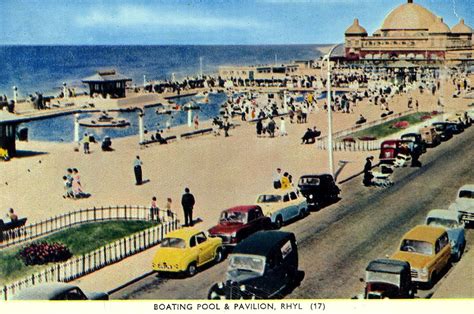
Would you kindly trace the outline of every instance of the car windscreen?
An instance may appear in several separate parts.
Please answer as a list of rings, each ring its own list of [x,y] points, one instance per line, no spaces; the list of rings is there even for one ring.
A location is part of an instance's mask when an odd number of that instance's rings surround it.
[[[385,149],[394,149],[396,148],[396,144],[383,144],[382,148]]]
[[[232,255],[230,259],[228,271],[236,270],[243,271],[248,271],[252,272],[263,273],[265,268],[265,257],[261,256],[247,255]]]
[[[185,248],[185,242],[183,239],[177,238],[165,238],[162,242],[160,246],[160,247],[179,248]]]
[[[299,185],[311,185],[318,186],[320,184],[320,180],[319,178],[309,177],[307,178],[301,178],[299,181]]]
[[[220,218],[220,222],[228,222],[245,223],[243,224],[247,223],[247,213],[243,212],[227,212],[227,211],[222,213]]]
[[[459,198],[463,198],[474,199],[474,191],[465,190],[461,190],[459,193]]]
[[[264,195],[260,195],[257,200],[258,203],[273,203],[280,202],[282,201],[282,197],[281,195],[263,194]]]
[[[399,286],[400,284],[400,274],[398,274],[379,272],[367,271],[366,274],[366,281],[367,283],[374,282],[379,282],[388,283]]]
[[[421,254],[424,255],[432,255],[433,253],[433,246],[431,243],[424,241],[416,240],[404,239],[401,244],[400,249],[402,251]]]
[[[431,217],[427,219],[427,225],[449,229],[458,228],[462,227],[460,223],[457,221],[452,219],[440,218],[435,217]]]

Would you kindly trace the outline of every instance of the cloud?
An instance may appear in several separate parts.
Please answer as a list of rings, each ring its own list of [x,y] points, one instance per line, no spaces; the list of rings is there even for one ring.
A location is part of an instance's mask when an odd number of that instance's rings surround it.
[[[175,12],[171,13],[138,6],[130,6],[121,6],[111,12],[105,12],[101,10],[92,10],[87,14],[82,14],[75,19],[76,24],[81,27],[151,27],[155,26],[166,27],[181,27],[204,28],[224,28],[243,29],[257,27],[261,27],[262,23],[252,20],[247,20],[244,18],[235,18],[204,16],[192,15],[188,13],[184,14],[180,12]]]

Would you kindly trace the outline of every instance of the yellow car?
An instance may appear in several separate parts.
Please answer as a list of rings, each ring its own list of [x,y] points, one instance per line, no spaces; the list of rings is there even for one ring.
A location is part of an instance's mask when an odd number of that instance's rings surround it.
[[[418,225],[405,234],[401,241],[399,249],[391,258],[408,262],[411,268],[412,281],[426,283],[431,287],[435,278],[443,272],[444,268],[448,266],[450,262],[451,251],[451,247],[447,233],[443,228],[424,225]]]
[[[184,272],[189,276],[193,276],[197,273],[198,267],[213,261],[216,263],[220,262],[223,258],[222,239],[218,237],[209,237],[203,232],[194,228],[185,228],[176,230],[167,234],[156,252],[152,264],[153,271],[166,272]]]

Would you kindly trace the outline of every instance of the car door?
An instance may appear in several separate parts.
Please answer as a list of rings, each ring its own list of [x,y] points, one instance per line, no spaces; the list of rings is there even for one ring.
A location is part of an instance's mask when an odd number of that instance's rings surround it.
[[[278,294],[286,284],[286,269],[283,264],[284,262],[280,250],[275,250],[274,252],[270,253],[267,257],[265,271],[265,276],[266,278],[264,286],[265,292],[274,297],[276,292]]]
[[[295,217],[299,215],[300,211],[300,199],[299,199],[297,194],[296,191],[291,191],[290,193],[289,191],[290,202],[292,210],[291,209],[292,215],[292,217]]]
[[[198,265],[201,265],[206,263],[212,260],[214,252],[213,251],[213,247],[206,235],[205,236],[204,232],[200,232],[194,236],[196,240],[196,245],[198,249],[198,253],[199,257]]]
[[[437,240],[435,249],[437,249],[437,256],[438,254],[437,261],[437,265],[438,273],[447,266],[450,260],[451,254],[451,249],[449,243],[449,239],[447,233],[443,233],[443,235]]]
[[[241,233],[241,239],[245,238],[251,234],[257,231],[258,225],[258,213],[256,208],[254,209],[250,209],[247,214],[247,224],[244,225],[240,231]]]
[[[284,193],[286,194],[282,195],[282,202],[283,200],[282,206],[281,213],[283,217],[283,220],[286,221],[294,217],[294,214],[293,204],[291,203],[289,193]]]

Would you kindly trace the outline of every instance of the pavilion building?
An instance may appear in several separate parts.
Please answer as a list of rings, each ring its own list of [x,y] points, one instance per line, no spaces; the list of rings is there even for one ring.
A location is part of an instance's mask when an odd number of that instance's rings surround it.
[[[109,70],[107,71],[99,71],[95,74],[89,77],[82,79],[82,82],[88,84],[90,92],[90,96],[93,97],[93,95],[100,95],[104,98],[124,98],[126,95],[126,83],[133,80],[119,73],[114,70]]]
[[[353,23],[345,32],[345,59],[352,62],[381,64],[395,61],[404,60],[420,65],[444,63],[448,65],[471,64],[474,59],[473,40],[473,30],[461,19],[458,24],[451,28],[444,22],[442,17],[438,17],[426,8],[413,2],[413,0],[408,0],[408,2],[397,7],[388,14],[380,28],[370,36],[364,27],[360,25],[359,20],[355,19]]]

